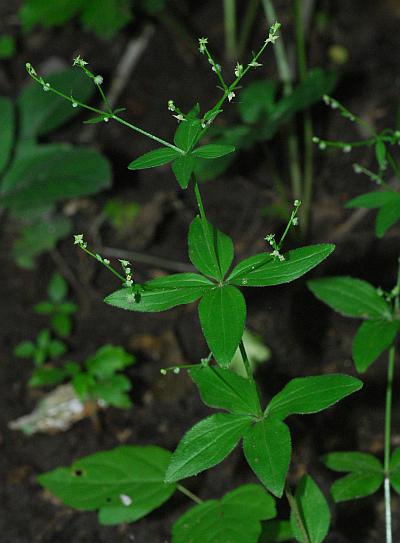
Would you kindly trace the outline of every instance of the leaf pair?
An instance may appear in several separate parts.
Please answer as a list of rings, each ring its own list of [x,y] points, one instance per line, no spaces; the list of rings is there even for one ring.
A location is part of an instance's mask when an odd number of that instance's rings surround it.
[[[188,431],[182,439],[173,455],[166,474],[166,480],[171,482],[194,475],[219,463],[235,448],[239,441],[243,438],[243,450],[248,463],[265,487],[277,497],[282,495],[291,456],[291,441],[289,429],[283,421],[287,417],[294,414],[308,414],[323,410],[361,388],[362,384],[358,379],[344,375],[332,375],[300,378],[292,380],[272,399],[263,414],[255,384],[230,371],[215,367],[199,367],[191,370],[189,374],[198,387],[203,401],[210,407],[226,409],[230,413],[217,413],[199,422]]]
[[[380,238],[383,237],[387,230],[400,219],[400,193],[393,191],[373,191],[359,196],[347,202],[346,207],[349,208],[365,208],[372,209],[376,208],[379,210],[376,218],[375,227],[376,236]]]
[[[345,316],[365,319],[359,328],[353,341],[352,352],[356,367],[359,372],[363,372],[387,349],[393,344],[400,326],[400,322],[393,318],[392,310],[390,306],[371,284],[365,281],[344,276],[326,278],[309,281],[308,286],[315,296],[336,311]]]
[[[196,217],[190,225],[188,240],[190,260],[202,275],[191,273],[176,274],[148,281],[144,284],[140,300],[136,301],[128,289],[122,289],[106,297],[105,302],[123,309],[142,312],[162,311],[201,299],[199,306],[199,316],[202,329],[208,345],[218,363],[225,368],[229,365],[243,336],[246,317],[246,305],[244,297],[237,286],[271,286],[290,282],[303,275],[323,261],[334,249],[333,244],[323,244],[300,248],[287,253],[283,262],[277,261],[267,252],[244,259],[226,276],[232,263],[234,253],[232,240],[208,222]]]
[[[335,452],[325,455],[322,459],[324,464],[329,468],[338,472],[349,472],[347,475],[335,481],[332,485],[330,491],[334,500],[336,503],[349,500],[368,496],[376,492],[381,486],[384,480],[384,468],[380,461],[374,456],[368,453],[354,452]],[[389,479],[394,489],[400,494],[400,447],[394,451],[391,458],[389,470]]]

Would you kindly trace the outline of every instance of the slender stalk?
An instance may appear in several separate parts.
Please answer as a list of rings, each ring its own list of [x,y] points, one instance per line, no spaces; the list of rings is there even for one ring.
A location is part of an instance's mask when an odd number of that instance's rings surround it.
[[[302,197],[303,201],[302,218],[300,225],[303,234],[306,234],[308,226],[312,194],[313,174],[313,149],[312,134],[313,130],[311,114],[309,110],[304,112],[303,119],[304,149],[304,160],[303,183]],[[304,25],[301,6],[301,0],[294,0],[294,10],[297,58],[298,63],[299,77],[301,82],[305,81],[307,77],[307,70],[306,51],[304,31]]]
[[[198,182],[198,181],[195,177],[194,182],[194,191],[197,203],[202,221],[206,222],[207,220],[204,207],[202,200]]]
[[[248,0],[247,8],[243,18],[243,22],[240,30],[238,42],[238,48],[237,55],[240,59],[244,53],[250,34],[252,28],[255,20],[260,3],[260,0]]]
[[[223,0],[224,12],[225,39],[226,56],[231,60],[235,59],[237,50],[236,29],[236,0]]]
[[[196,503],[199,504],[203,503],[203,500],[197,496],[181,484],[178,484],[177,487],[178,490],[189,498]]]
[[[385,421],[384,455],[384,465],[385,479],[384,484],[385,506],[386,536],[386,543],[392,543],[391,508],[390,481],[390,476],[389,472],[390,466],[391,440],[391,425],[392,403],[392,390],[394,369],[395,353],[395,348],[393,345],[389,351],[387,381],[386,398]]]
[[[303,539],[303,543],[310,543],[310,539],[308,535],[306,527],[305,527],[303,519],[296,500],[292,493],[288,484],[286,484],[285,489],[286,496],[288,500],[291,509],[295,517],[298,526],[302,534]]]
[[[294,123],[292,121],[288,123],[287,140],[289,163],[289,168],[292,194],[293,198],[298,199],[302,198],[301,191],[301,174],[298,144]],[[275,45],[274,50],[279,76],[283,84],[283,90],[284,96],[290,95],[293,89],[291,72],[283,40],[281,36]],[[276,19],[276,14],[272,0],[262,0],[264,11],[269,25]]]
[[[254,382],[254,378],[253,373],[244,344],[242,339],[239,344],[239,347],[243,362],[247,375],[248,379],[253,382]]]

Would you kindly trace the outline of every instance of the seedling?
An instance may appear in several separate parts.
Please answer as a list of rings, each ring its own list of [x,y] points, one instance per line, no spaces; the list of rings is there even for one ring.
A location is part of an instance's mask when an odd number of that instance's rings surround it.
[[[291,228],[297,224],[300,201],[296,199],[283,235],[267,234],[264,252],[241,259],[232,266],[235,252],[232,239],[213,225],[207,218],[196,170],[199,159],[213,160],[234,152],[233,145],[201,144],[202,140],[226,103],[232,100],[245,75],[260,65],[261,56],[267,46],[277,41],[279,24],[275,22],[259,51],[253,55],[248,64],[236,63],[232,82],[228,83],[210,51],[207,38],[199,39],[199,48],[218,80],[220,95],[213,107],[203,114],[198,103],[186,114],[170,100],[167,107],[179,123],[172,144],[126,121],[110,108],[100,80],[87,67],[87,63],[79,57],[74,61],[97,86],[104,103],[104,110],[94,108],[60,91],[37,73],[31,65],[27,65],[28,72],[46,93],[52,92],[97,115],[90,122],[115,120],[158,143],[160,147],[134,160],[128,167],[135,170],[170,164],[180,188],[194,191],[199,213],[191,222],[188,235],[189,259],[197,271],[163,276],[137,284],[132,263],[121,259],[117,269],[108,260],[90,249],[82,234],[75,234],[75,244],[114,274],[122,287],[105,298],[106,303],[132,312],[157,312],[198,301],[198,314],[205,341],[205,355],[199,364],[163,368],[162,372],[187,370],[205,404],[219,411],[205,418],[188,430],[173,453],[157,447],[124,446],[81,459],[70,468],[61,468],[40,476],[40,482],[68,505],[83,510],[98,510],[100,523],[111,524],[135,521],[161,505],[178,490],[194,501],[196,506],[175,523],[172,532],[172,543],[187,543],[189,532],[191,540],[212,543],[229,540],[233,543],[257,543],[262,530],[261,521],[276,518],[275,498],[287,497],[291,511],[291,519],[274,525],[274,529],[283,529],[298,541],[306,543],[322,543],[329,529],[330,513],[325,498],[312,478],[306,475],[299,481],[294,495],[286,480],[292,455],[292,442],[287,420],[290,416],[312,414],[328,408],[361,388],[361,380],[340,374],[294,378],[279,391],[269,389],[266,407],[262,404],[243,340],[247,309],[242,289],[286,284],[300,278],[327,258],[335,248],[332,244],[318,244],[285,251],[284,243]],[[222,462],[241,441],[245,458],[261,485],[245,485],[228,493],[221,499],[204,502],[179,482]],[[232,371],[231,364],[238,347],[246,372],[245,378]]]
[[[65,353],[67,349],[66,345],[60,340],[52,338],[49,329],[43,329],[37,334],[36,342],[28,341],[23,341],[16,346],[14,350],[14,355],[20,358],[32,359],[35,366],[39,369],[48,359],[52,360],[57,359]]]
[[[67,299],[68,289],[68,285],[64,278],[59,274],[55,273],[50,280],[47,291],[48,295],[48,300],[40,302],[34,307],[36,313],[49,316],[52,327],[57,334],[62,337],[67,337],[71,334],[72,324],[71,315],[77,311],[77,306]]]

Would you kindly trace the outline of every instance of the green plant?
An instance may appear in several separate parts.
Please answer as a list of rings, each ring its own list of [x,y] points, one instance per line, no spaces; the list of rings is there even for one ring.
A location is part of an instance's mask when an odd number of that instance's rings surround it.
[[[35,305],[34,310],[36,313],[50,316],[50,321],[53,329],[60,337],[67,337],[71,334],[72,324],[71,315],[77,311],[77,306],[67,299],[68,289],[68,285],[64,278],[55,272],[52,277],[47,288],[48,300],[42,301]]]
[[[77,107],[71,107],[53,93],[49,96],[34,84],[24,87],[17,100],[16,108],[9,98],[0,97],[0,117],[2,121],[2,128],[0,136],[0,207],[5,208],[9,214],[20,226],[20,236],[14,244],[13,251],[17,264],[30,269],[34,266],[34,258],[42,252],[53,248],[58,240],[68,235],[72,229],[71,221],[57,210],[57,204],[62,201],[95,193],[109,186],[111,179],[111,170],[108,160],[98,152],[87,148],[58,143],[39,143],[39,138],[47,135],[78,113]],[[92,95],[93,87],[89,80],[72,69],[48,77],[49,83],[58,85],[69,93],[72,86],[76,95],[86,100]]]
[[[48,28],[65,24],[73,18],[77,17],[86,30],[90,30],[101,38],[110,39],[133,19],[133,0],[62,0],[62,2],[49,2],[45,0],[25,0],[19,13],[23,28],[26,32],[38,25]],[[150,15],[155,15],[164,9],[166,0],[140,0],[139,9]]]
[[[195,170],[200,158],[211,160],[232,153],[235,147],[225,144],[199,144],[226,102],[231,100],[246,73],[260,65],[259,59],[268,44],[277,42],[279,25],[274,23],[263,45],[246,66],[237,62],[233,83],[226,83],[220,68],[209,51],[206,37],[199,40],[200,52],[206,56],[221,87],[222,95],[211,109],[201,115],[198,104],[186,115],[170,99],[168,106],[179,122],[172,144],[125,121],[110,109],[100,81],[98,86],[104,101],[104,111],[76,101],[77,105],[96,113],[95,122],[115,120],[163,145],[134,160],[128,167],[135,170],[169,163],[181,189],[193,188],[199,212],[190,224],[188,238],[189,258],[197,272],[168,275],[138,284],[129,261],[120,260],[121,272],[114,268],[108,260],[90,250],[82,234],[75,235],[75,244],[111,271],[122,284],[122,288],[106,297],[106,303],[129,311],[140,312],[158,312],[199,300],[198,309],[199,319],[209,354],[198,364],[163,368],[162,373],[187,369],[205,404],[219,411],[200,421],[188,430],[173,453],[157,447],[126,446],[88,456],[74,463],[71,468],[61,468],[40,476],[40,482],[67,504],[80,510],[98,510],[100,523],[111,524],[135,521],[161,505],[178,489],[197,504],[175,523],[172,532],[172,543],[188,543],[188,532],[192,541],[247,543],[257,543],[261,535],[267,542],[289,537],[305,543],[320,543],[326,538],[330,523],[329,507],[318,486],[308,474],[298,482],[294,495],[287,480],[292,453],[291,435],[286,420],[293,415],[306,415],[324,410],[361,388],[361,380],[342,374],[302,377],[290,380],[280,391],[269,390],[266,405],[261,400],[243,340],[247,308],[242,289],[287,284],[301,277],[326,259],[335,248],[332,244],[311,245],[283,252],[283,245],[291,228],[299,224],[297,215],[301,202],[296,200],[284,232],[280,237],[270,234],[266,236],[268,250],[241,260],[232,267],[234,255],[233,240],[208,221]],[[204,502],[178,481],[220,464],[242,440],[245,460],[262,485],[243,485],[219,499]],[[290,522],[281,520],[268,527],[268,520],[276,517],[275,500],[286,494],[291,512]],[[28,72],[40,85],[70,101],[74,99],[50,85],[28,64]],[[231,370],[231,362],[238,347],[247,374],[244,378]],[[78,57],[75,61],[92,80],[95,76],[85,67],[87,63]],[[265,533],[260,521],[267,521]]]
[[[49,329],[43,329],[37,334],[36,342],[28,341],[23,341],[16,346],[14,350],[14,355],[20,358],[24,358],[31,359],[37,368],[39,368],[49,359],[55,359],[63,355],[66,351],[66,345],[60,340],[52,338]]]
[[[322,459],[326,466],[335,471],[348,473],[347,475],[335,481],[330,490],[335,502],[339,502],[369,496],[384,486],[386,533],[386,543],[392,543],[391,485],[399,494],[400,448],[395,449],[392,453],[391,432],[393,382],[395,363],[395,345],[400,329],[400,258],[395,286],[389,292],[375,287],[366,281],[346,276],[322,278],[308,282],[309,287],[316,297],[342,315],[363,320],[355,335],[352,346],[352,355],[357,372],[365,372],[384,352],[388,353],[388,361],[384,434],[384,456],[383,463],[373,455],[361,452],[347,451],[328,453]],[[400,170],[398,163],[391,148],[400,141],[400,133],[386,128],[379,133],[370,125],[347,109],[335,99],[325,96],[324,100],[326,104],[352,122],[358,123],[372,135],[366,139],[352,142],[326,140],[315,137],[314,142],[318,144],[320,149],[337,148],[347,153],[356,147],[373,147],[379,171],[375,173],[357,163],[353,165],[355,173],[364,173],[384,190],[370,192],[350,200],[345,207],[379,208],[375,226],[376,236],[381,237],[400,217],[400,195],[384,180],[390,168],[398,179]]]

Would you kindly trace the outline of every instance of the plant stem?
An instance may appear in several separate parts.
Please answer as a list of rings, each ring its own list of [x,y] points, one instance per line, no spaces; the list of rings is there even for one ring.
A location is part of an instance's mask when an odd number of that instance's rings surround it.
[[[194,179],[194,191],[197,203],[202,221],[203,221],[205,224],[207,220],[200,192],[199,188],[198,181],[195,177]]]
[[[242,339],[239,344],[239,347],[243,362],[247,375],[248,379],[254,383],[254,378],[253,373],[244,344]]]
[[[385,421],[384,455],[384,465],[385,479],[384,483],[385,505],[386,537],[386,543],[392,543],[391,511],[390,480],[390,476],[389,472],[390,466],[391,440],[391,423],[392,401],[392,390],[394,369],[395,353],[395,348],[393,345],[389,351],[388,364],[387,381],[386,398]]]
[[[296,199],[301,199],[301,173],[299,157],[298,143],[294,123],[292,121],[288,123],[287,141],[289,160],[289,167],[291,182],[292,197]],[[282,37],[275,43],[274,52],[278,69],[279,76],[283,84],[283,92],[284,96],[290,95],[293,89],[291,72],[287,58]],[[276,20],[276,14],[272,0],[262,0],[264,11],[269,24]]]
[[[223,0],[224,10],[225,41],[226,54],[227,58],[231,60],[235,59],[237,50],[236,33],[236,0]]]
[[[292,493],[290,488],[288,484],[286,484],[285,489],[286,496],[288,500],[291,509],[295,517],[298,526],[302,534],[303,538],[303,543],[311,543],[300,511],[296,500]]]
[[[188,497],[196,503],[199,504],[203,503],[203,500],[197,496],[181,484],[178,484],[177,487],[178,490],[182,493]]]
[[[254,23],[260,3],[260,0],[248,0],[247,8],[243,18],[243,22],[241,28],[238,41],[238,49],[237,53],[238,59],[242,57],[248,41],[250,33]]]
[[[313,174],[313,149],[312,134],[313,130],[311,114],[309,110],[305,110],[303,118],[304,150],[303,192],[302,196],[303,200],[302,219],[300,223],[300,227],[304,235],[306,234],[308,227],[312,194]],[[296,43],[296,48],[298,64],[299,76],[301,82],[305,81],[307,77],[307,70],[306,51],[304,31],[304,25],[300,0],[294,0],[294,7]]]

